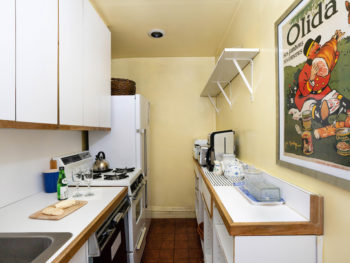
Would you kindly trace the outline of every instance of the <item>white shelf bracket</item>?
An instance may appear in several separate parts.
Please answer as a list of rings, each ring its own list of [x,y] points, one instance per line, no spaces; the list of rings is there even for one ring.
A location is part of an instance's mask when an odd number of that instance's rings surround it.
[[[215,109],[217,113],[219,113],[219,109],[217,108],[216,104],[211,96],[208,94],[208,97],[211,103]]]
[[[251,85],[248,81],[244,73],[238,63],[237,60],[248,60],[246,59],[238,59],[232,58],[227,60],[232,60],[239,73],[248,89],[250,93],[251,97],[251,101],[255,100],[254,99],[253,94],[253,88],[252,90],[253,84],[253,60],[251,59],[249,59],[251,68]]]
[[[215,82],[224,96],[226,100],[230,107],[232,107],[232,104],[230,100],[224,90],[220,82],[218,81]]]

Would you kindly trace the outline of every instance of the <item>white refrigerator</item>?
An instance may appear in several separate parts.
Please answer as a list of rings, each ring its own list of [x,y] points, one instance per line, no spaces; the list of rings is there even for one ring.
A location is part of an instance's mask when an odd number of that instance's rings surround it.
[[[96,155],[100,150],[104,152],[111,168],[119,168],[132,167],[141,168],[146,179],[146,194],[145,198],[146,218],[147,231],[150,224],[151,212],[149,207],[150,191],[148,182],[150,170],[149,165],[150,121],[150,104],[148,100],[141,95],[137,94],[129,96],[111,96],[111,131],[107,132],[95,131],[89,132],[89,149],[92,155]]]

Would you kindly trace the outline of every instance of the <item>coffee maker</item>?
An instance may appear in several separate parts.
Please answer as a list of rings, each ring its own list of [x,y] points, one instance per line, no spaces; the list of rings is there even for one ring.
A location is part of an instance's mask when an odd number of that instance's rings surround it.
[[[213,171],[214,165],[214,161],[217,160],[222,161],[223,155],[224,154],[234,154],[234,136],[235,132],[232,130],[226,130],[222,131],[217,131],[209,134],[208,139],[208,144],[209,148],[207,152],[206,159],[206,161],[207,167],[209,171]]]

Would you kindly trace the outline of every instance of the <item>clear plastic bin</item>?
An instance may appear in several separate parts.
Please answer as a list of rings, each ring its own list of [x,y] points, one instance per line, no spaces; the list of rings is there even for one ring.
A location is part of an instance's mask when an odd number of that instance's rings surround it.
[[[262,174],[247,174],[246,176],[245,183],[245,187],[249,192],[252,195],[259,201],[266,202],[271,201],[278,201],[281,199],[279,187],[275,186],[272,184],[264,180]]]

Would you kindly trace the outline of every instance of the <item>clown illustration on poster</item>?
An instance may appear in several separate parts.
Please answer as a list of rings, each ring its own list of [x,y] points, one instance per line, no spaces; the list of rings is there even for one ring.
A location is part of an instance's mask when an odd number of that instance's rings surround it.
[[[279,148],[278,160],[291,164],[336,176],[350,181],[350,2],[343,0],[304,0],[297,3],[292,10],[279,20],[276,24],[278,56],[278,74]]]

